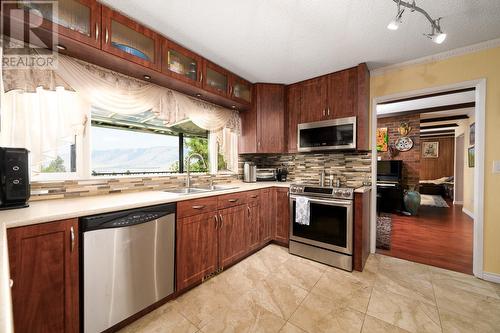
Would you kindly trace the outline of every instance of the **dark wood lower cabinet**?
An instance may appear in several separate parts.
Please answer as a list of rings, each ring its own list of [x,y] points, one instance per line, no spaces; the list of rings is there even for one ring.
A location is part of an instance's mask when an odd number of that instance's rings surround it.
[[[354,200],[354,231],[353,264],[353,269],[357,271],[362,271],[370,252],[370,200],[371,190],[363,193],[355,193]]]
[[[248,242],[247,243],[249,251],[253,251],[259,247],[261,243],[260,233],[261,225],[262,221],[260,217],[260,204],[258,201],[248,202],[247,211],[247,222],[246,222]]]
[[[15,332],[57,333],[58,332],[75,333],[79,331],[79,285],[78,224],[77,219],[73,219],[22,227],[13,228],[7,230],[11,279],[13,280],[12,297]]]
[[[289,238],[290,219],[289,206],[289,199],[288,195],[289,193],[289,188],[274,188],[275,194],[275,231],[274,240],[284,245],[288,244]]]
[[[260,226],[259,230],[260,236],[260,243],[265,244],[273,239],[273,226],[275,221],[274,206],[273,202],[274,198],[274,191],[271,189],[262,189],[260,197]]]
[[[177,258],[176,264],[177,290],[181,290],[194,284],[200,281],[206,276],[216,271],[218,267],[218,240],[217,221],[215,217],[216,213],[216,212],[200,214],[188,217],[182,218],[177,221],[177,230],[176,234],[177,244],[176,246]]]
[[[247,250],[246,234],[247,214],[247,205],[240,205],[233,207],[224,209],[219,211],[219,216],[221,223],[219,231],[219,266],[223,268],[230,265],[246,254]]]

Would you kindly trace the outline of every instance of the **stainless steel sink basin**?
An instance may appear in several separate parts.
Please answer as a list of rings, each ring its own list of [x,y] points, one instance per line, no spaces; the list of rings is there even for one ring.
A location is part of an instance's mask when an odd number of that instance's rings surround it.
[[[217,185],[212,185],[214,186],[202,187],[178,188],[178,189],[165,190],[165,192],[178,194],[183,195],[193,194],[200,193],[204,193],[216,191],[220,191],[234,189],[238,188],[237,186]]]
[[[219,185],[214,185],[210,186],[201,188],[204,189],[211,191],[220,191],[225,190],[236,189],[239,187],[237,186]]]
[[[192,188],[182,188],[167,190],[165,190],[165,192],[179,194],[184,195],[191,194],[209,192],[210,190],[208,189],[194,188],[190,187]]]

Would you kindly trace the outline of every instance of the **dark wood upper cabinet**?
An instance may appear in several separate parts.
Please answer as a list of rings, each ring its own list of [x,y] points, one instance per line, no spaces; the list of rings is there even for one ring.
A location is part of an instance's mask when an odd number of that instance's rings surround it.
[[[366,63],[363,63],[357,66],[357,76],[356,99],[355,103],[357,120],[357,150],[364,151],[369,151],[371,148],[369,142],[370,139],[369,134],[370,130],[369,128],[370,116],[369,112],[370,86],[370,74]]]
[[[16,332],[45,332],[55,333],[59,332],[74,333],[79,332],[79,286],[78,223],[76,219],[61,221],[14,228],[7,230],[11,279],[13,280],[12,295],[14,326]]]
[[[230,90],[230,97],[234,100],[244,103],[250,104],[252,100],[252,84],[249,82],[241,78],[231,74]]]
[[[202,77],[203,64],[202,57],[175,43],[166,39],[163,39],[162,48],[162,72],[175,78],[199,87],[202,87]]]
[[[229,79],[230,73],[223,68],[207,60],[204,60],[203,69],[203,89],[219,95],[227,97],[230,95],[229,90],[230,84]]]
[[[327,78],[323,76],[318,78],[312,79],[301,83],[301,96],[300,119],[299,123],[303,123],[319,121],[325,119],[326,115],[327,87]]]
[[[100,49],[100,38],[101,6],[96,0],[59,0],[57,3],[57,11],[52,10],[52,3],[48,2],[38,2],[34,1],[20,2],[17,4],[18,8],[35,9],[30,13],[41,13],[44,19],[42,26],[49,30],[52,26],[48,21],[56,24],[56,26],[51,28],[60,34],[95,47]],[[54,18],[54,12],[56,15]]]
[[[327,96],[328,96],[326,108],[327,108],[325,119],[333,119],[356,116],[357,115],[356,104],[357,82],[357,67],[330,74],[327,78],[328,84],[328,89]]]
[[[135,21],[107,7],[102,6],[102,49],[107,52],[122,58],[152,69],[160,70],[161,46],[161,42],[160,35],[153,31],[141,25]]]
[[[286,151],[285,126],[285,86],[280,84],[265,84],[259,83],[254,85],[253,90],[253,95],[252,109],[248,111],[241,113],[242,125],[242,133],[239,139],[239,153],[281,153]]]
[[[286,92],[286,125],[288,129],[287,131],[287,144],[288,152],[293,153],[298,151],[297,143],[297,138],[298,124],[300,120],[301,102],[301,84],[296,84],[287,87]]]

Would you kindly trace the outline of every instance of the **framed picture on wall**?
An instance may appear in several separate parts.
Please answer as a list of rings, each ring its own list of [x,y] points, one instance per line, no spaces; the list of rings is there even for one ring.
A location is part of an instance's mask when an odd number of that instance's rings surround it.
[[[475,146],[468,148],[468,167],[470,168],[474,168],[475,166]]]
[[[425,158],[438,158],[439,156],[439,142],[435,141],[437,142],[422,142],[422,157]]]
[[[387,152],[388,150],[388,128],[377,128],[376,137],[376,139],[377,151],[382,152]]]
[[[475,146],[475,123],[474,123],[470,125],[469,136],[469,145],[473,146],[474,144]]]

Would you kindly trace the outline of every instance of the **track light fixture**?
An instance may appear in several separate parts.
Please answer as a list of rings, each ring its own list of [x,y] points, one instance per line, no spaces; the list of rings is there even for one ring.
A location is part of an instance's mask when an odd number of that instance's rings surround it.
[[[440,23],[441,18],[436,19],[432,19],[430,15],[423,9],[417,6],[415,0],[412,1],[411,3],[400,0],[393,0],[397,5],[397,13],[395,17],[387,26],[388,30],[397,30],[402,22],[402,16],[405,10],[405,8],[409,8],[411,12],[419,12],[426,17],[426,18],[431,24],[431,29],[432,29],[430,34],[423,34],[437,44],[443,43],[447,36],[442,30]]]

